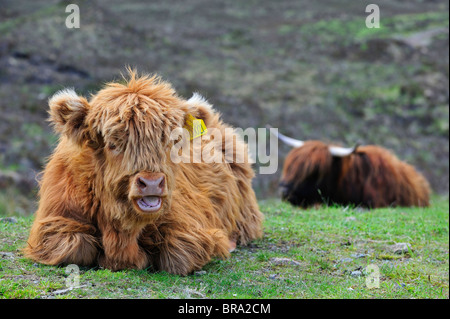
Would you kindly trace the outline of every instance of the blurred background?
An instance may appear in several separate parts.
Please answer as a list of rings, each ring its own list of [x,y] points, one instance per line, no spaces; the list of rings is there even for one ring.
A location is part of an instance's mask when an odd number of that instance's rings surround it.
[[[357,141],[363,144],[378,144],[392,150],[402,159],[413,165],[427,177],[436,194],[449,194],[449,1],[402,0],[376,1],[380,9],[380,29],[366,28],[366,7],[370,2],[347,0],[334,1],[264,0],[229,1],[191,0],[139,1],[44,1],[0,0],[0,213],[26,215],[34,212],[37,198],[37,176],[58,141],[47,120],[48,98],[59,89],[72,86],[79,94],[88,96],[96,91],[106,82],[119,79],[126,65],[135,66],[140,72],[157,73],[172,84],[181,96],[189,98],[194,90],[200,92],[221,112],[225,121],[237,127],[264,127],[268,123],[290,136],[300,139],[318,139],[350,146]],[[290,149],[281,143],[278,174],[256,176],[254,186],[259,199],[277,197],[277,186],[284,158]],[[80,29],[66,28],[66,6],[73,3],[80,7]]]

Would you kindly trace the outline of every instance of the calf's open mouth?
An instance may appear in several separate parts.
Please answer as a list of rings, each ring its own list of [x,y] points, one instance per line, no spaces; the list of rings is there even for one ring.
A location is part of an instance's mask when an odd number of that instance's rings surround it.
[[[145,196],[135,200],[135,201],[137,205],[140,209],[141,210],[145,212],[153,212],[157,211],[161,208],[162,202],[162,198],[158,196]]]

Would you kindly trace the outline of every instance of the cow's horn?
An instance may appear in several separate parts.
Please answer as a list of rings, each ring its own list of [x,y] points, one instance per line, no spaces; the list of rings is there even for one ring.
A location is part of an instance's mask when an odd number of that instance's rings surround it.
[[[329,146],[329,150],[332,156],[339,157],[344,157],[348,156],[353,153],[354,153],[358,146],[358,144],[354,145],[356,146],[350,148],[346,148],[334,146]]]
[[[283,142],[286,144],[295,148],[303,146],[304,142],[303,141],[294,139],[286,136],[278,132],[278,130],[270,130],[270,132]],[[270,129],[271,128],[273,128],[269,125],[265,126]]]

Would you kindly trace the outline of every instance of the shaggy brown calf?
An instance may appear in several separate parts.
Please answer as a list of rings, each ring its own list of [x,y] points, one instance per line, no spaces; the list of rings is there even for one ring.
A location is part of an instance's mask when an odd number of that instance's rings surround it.
[[[137,77],[134,71],[130,71],[130,78],[126,84],[109,83],[89,101],[70,90],[60,91],[49,100],[50,118],[61,138],[45,169],[40,187],[40,202],[25,250],[25,255],[38,262],[51,265],[65,264],[96,265],[113,270],[128,268],[142,269],[151,266],[155,269],[183,275],[202,268],[213,256],[227,257],[237,243],[244,244],[262,235],[262,218],[251,183],[254,173],[249,163],[173,163],[168,153],[175,142],[169,138],[172,130],[183,127],[188,118],[202,119],[208,128],[224,129],[228,127],[206,101],[197,95],[187,101],[177,96],[171,85],[154,76]],[[202,140],[201,147],[205,147],[209,140]]]
[[[278,133],[278,137],[287,144],[294,147],[285,159],[280,185],[282,198],[295,205],[305,207],[321,203],[353,204],[368,207],[405,206],[429,206],[430,187],[427,180],[410,165],[401,161],[394,155],[384,148],[377,146],[364,146],[349,148],[344,148],[328,145],[319,141],[301,141],[290,138]]]

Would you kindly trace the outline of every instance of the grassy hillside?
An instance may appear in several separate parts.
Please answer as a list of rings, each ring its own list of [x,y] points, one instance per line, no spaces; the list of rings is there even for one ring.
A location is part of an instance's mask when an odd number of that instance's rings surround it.
[[[80,268],[79,288],[68,290],[65,282],[70,273],[66,273],[66,268],[41,265],[23,258],[20,249],[25,245],[32,217],[18,217],[15,223],[3,219],[0,223],[0,298],[228,298],[381,298],[385,299],[408,298],[449,298],[449,198],[435,197],[430,208],[392,208],[369,210],[347,207],[321,207],[317,209],[302,210],[278,201],[265,201],[260,203],[265,217],[265,236],[246,247],[240,247],[226,260],[214,259],[200,271],[185,277],[149,270],[127,270],[112,273],[108,270]],[[376,265],[380,272],[379,288],[369,289],[366,284],[369,275],[366,271],[367,265]],[[396,253],[393,246],[398,243],[409,243],[411,248]]]
[[[106,82],[120,77],[125,65],[133,65],[143,72],[158,73],[173,84],[180,95],[189,98],[194,90],[203,93],[222,114],[225,121],[237,127],[264,127],[269,123],[286,134],[302,139],[317,139],[349,145],[360,144],[378,144],[389,148],[402,159],[416,166],[429,180],[436,194],[448,194],[449,159],[448,1],[379,1],[381,29],[368,29],[365,24],[365,4],[349,0],[312,2],[308,1],[237,1],[227,2],[203,0],[150,2],[37,0],[33,1],[3,0],[0,12],[0,173],[0,198],[16,199],[3,205],[9,212],[22,211],[24,215],[34,212],[34,194],[37,175],[54,146],[56,139],[46,121],[48,97],[63,87],[73,87],[79,93],[88,96]],[[256,176],[254,186],[260,199],[275,197],[280,170],[276,174]],[[68,3],[79,3],[81,29],[67,29],[65,8]],[[279,168],[290,148],[281,145]]]

